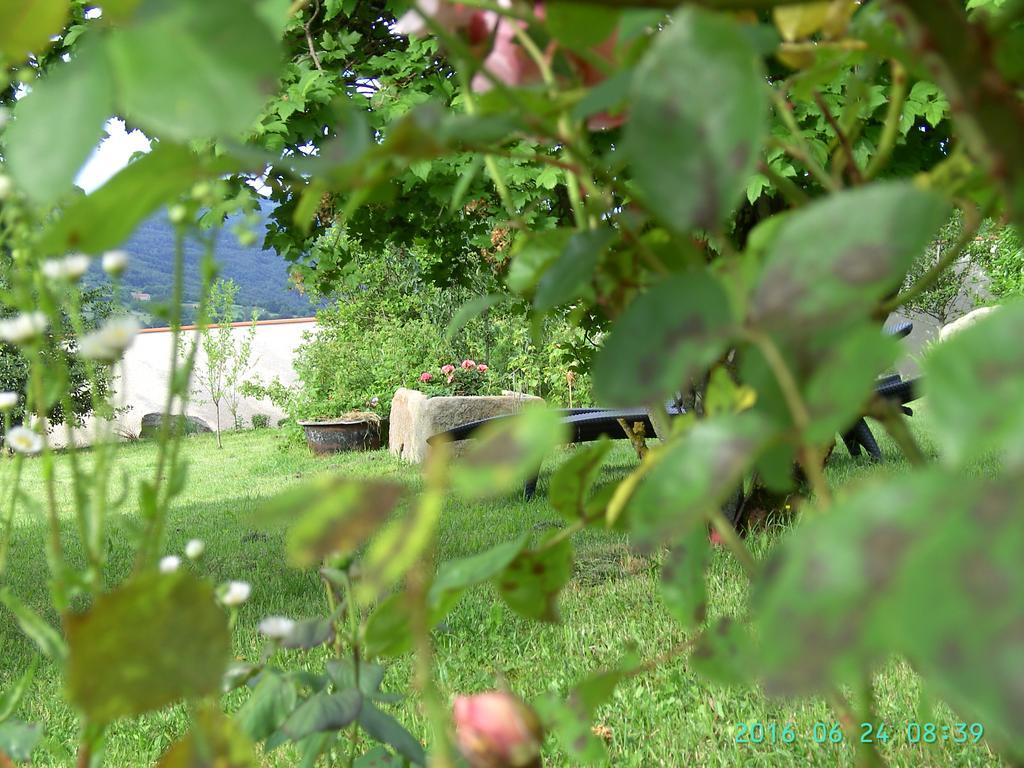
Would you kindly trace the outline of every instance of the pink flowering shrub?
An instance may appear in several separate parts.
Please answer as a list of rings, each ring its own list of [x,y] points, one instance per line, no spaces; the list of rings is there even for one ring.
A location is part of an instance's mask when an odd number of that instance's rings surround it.
[[[499,391],[497,378],[489,374],[489,366],[484,363],[478,363],[471,359],[467,358],[457,364],[451,363],[440,366],[436,373],[432,371],[423,371],[419,376],[420,390],[431,396],[474,395],[495,394]]]

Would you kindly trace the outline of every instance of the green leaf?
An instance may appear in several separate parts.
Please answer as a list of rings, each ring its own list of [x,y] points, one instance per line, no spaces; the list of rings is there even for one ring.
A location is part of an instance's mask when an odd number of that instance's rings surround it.
[[[91,45],[83,45],[80,53],[72,62],[59,64],[35,82],[31,91],[15,105],[14,120],[6,132],[6,152],[9,170],[20,188],[39,203],[51,203],[70,190],[77,173],[101,139],[106,121],[113,112],[113,95],[108,65],[100,49]]]
[[[297,699],[296,688],[290,680],[274,672],[266,671],[260,677],[258,682],[249,697],[235,715],[235,719],[242,730],[254,741],[258,742],[267,738],[281,727],[285,720],[295,707]]]
[[[620,11],[603,5],[594,5],[582,3],[553,3],[550,8],[545,8],[545,17],[547,26],[553,37],[570,48],[581,49],[588,49],[604,42],[615,32],[620,16]]]
[[[614,406],[629,407],[649,403],[660,403],[684,387],[689,380],[701,373],[726,352],[734,326],[728,296],[719,282],[706,272],[693,272],[669,277],[635,299],[617,321],[594,363],[595,399]]]
[[[747,627],[729,618],[722,618],[703,631],[699,637],[689,658],[689,663],[696,672],[711,682],[723,685],[748,685],[753,675],[753,655],[751,650],[754,646],[754,641]]]
[[[615,238],[615,233],[609,228],[587,230],[574,234],[567,243],[561,255],[544,271],[539,280],[534,298],[534,308],[539,312],[545,312],[583,295],[593,277],[602,256]]]
[[[352,659],[330,659],[326,665],[327,674],[339,689],[357,688],[367,696],[373,696],[379,693],[385,674],[384,668],[378,665],[364,661],[359,662],[359,679],[357,684],[354,665]]]
[[[70,6],[69,0],[0,0],[0,60],[12,64],[17,63],[31,53],[42,54],[50,47],[50,39],[61,32],[68,18]]]
[[[951,464],[961,463],[992,450],[1003,451],[1008,462],[1019,466],[1024,460],[1024,348],[1021,343],[1021,330],[1024,326],[1024,302],[1018,301],[1002,307],[938,345],[924,360],[924,391],[933,420],[935,437]]]
[[[557,412],[540,407],[527,407],[518,416],[484,426],[477,434],[476,438],[463,455],[454,461],[451,467],[451,485],[456,492],[467,498],[483,498],[497,496],[518,488],[526,480],[537,473],[545,457],[557,446],[565,442],[566,430]]]
[[[527,295],[533,291],[544,271],[560,256],[573,233],[567,229],[553,229],[518,237],[513,247],[513,256],[506,280],[507,286],[516,294]]]
[[[957,474],[936,467],[865,485],[831,506],[827,515],[812,516],[776,548],[765,568],[766,577],[754,594],[755,615],[759,617],[760,648],[758,665],[770,694],[801,694],[860,679],[892,653],[902,653],[950,705],[1008,740],[1024,733],[1020,685],[1020,618],[1024,613],[1024,572],[1020,567],[1020,554],[1024,549],[1024,479],[1017,477],[995,479]]]
[[[465,590],[490,580],[502,572],[522,551],[526,545],[528,536],[524,534],[517,539],[499,544],[489,549],[471,556],[445,562],[441,565],[428,593],[428,604],[433,608],[448,604],[451,595],[460,595]],[[431,617],[439,620],[443,617]]]
[[[572,576],[573,548],[567,538],[550,545],[541,544],[538,548],[521,552],[498,577],[497,583],[500,594],[509,607],[524,617],[540,621],[555,622],[560,620],[557,604],[558,595]]]
[[[763,419],[750,412],[700,421],[682,436],[665,445],[652,449],[646,460],[655,462],[631,497],[625,511],[626,520],[633,537],[633,545],[647,551],[667,540],[687,536],[694,527],[703,527],[710,513],[732,494],[772,435],[771,429]]]
[[[5,756],[16,761],[27,761],[31,759],[31,754],[36,747],[43,734],[42,728],[37,724],[30,724],[17,721],[0,722],[0,757]]]
[[[121,108],[128,119],[155,135],[177,141],[217,137],[230,137],[249,131],[277,84],[280,59],[278,40],[248,0],[220,0],[214,4],[195,0],[160,5],[133,27],[116,30],[107,42]]]
[[[551,477],[549,493],[549,502],[563,517],[571,521],[577,520],[586,514],[585,502],[605,460],[612,447],[612,440],[603,436],[598,442],[578,448],[570,458],[561,465]]]
[[[334,638],[334,632],[332,621],[328,618],[316,618],[297,621],[291,632],[281,640],[282,647],[292,649],[303,649],[308,650],[328,642]]]
[[[39,665],[39,656],[33,656],[33,660],[29,666],[12,686],[0,694],[0,723],[6,721],[14,714],[30,688]]]
[[[502,294],[488,294],[470,299],[459,308],[453,316],[446,329],[445,334],[446,339],[451,340],[464,327],[471,321],[482,314],[491,307],[505,301],[508,297]]]
[[[638,67],[633,83],[633,103],[625,130],[624,149],[632,165],[634,180],[649,209],[659,216],[665,225],[681,233],[697,228],[715,230],[739,202],[756,162],[767,124],[767,96],[758,55],[735,22],[722,15],[687,8],[677,14],[659,35]]]
[[[62,215],[42,233],[40,247],[46,253],[63,253],[75,251],[97,254],[122,244],[140,222],[177,195],[189,190],[198,181],[238,169],[233,160],[221,158],[210,162],[202,161],[186,148],[162,142],[148,154],[131,163],[98,190],[67,205]]]
[[[67,650],[64,641],[56,630],[31,608],[23,603],[6,588],[0,590],[0,602],[12,612],[21,630],[39,649],[45,656],[55,661],[62,661],[66,658]]]
[[[131,716],[161,708],[184,698],[198,697],[217,692],[230,654],[230,638],[225,613],[215,604],[212,586],[185,572],[169,574],[149,573],[135,578],[114,591],[98,598],[87,613],[65,617],[69,658],[66,676],[66,689],[69,700],[94,723],[108,723],[120,717]]]
[[[312,696],[304,702],[288,717],[283,726],[284,733],[294,741],[298,741],[312,734],[338,731],[353,722],[359,715],[362,708],[369,704],[363,700],[363,694],[358,690],[353,689],[334,694],[321,692]]]
[[[806,387],[805,400],[812,419],[803,438],[811,444],[823,444],[834,439],[836,433],[850,427],[863,412],[863,408],[873,393],[877,378],[894,363],[901,347],[895,338],[882,333],[875,325],[864,325],[851,330],[829,345],[825,358],[817,363],[817,368]]]
[[[193,727],[189,733],[171,746],[158,763],[158,768],[258,768],[252,744],[236,722],[226,717],[217,709],[203,707],[193,719]]]
[[[685,628],[694,628],[703,623],[707,608],[707,586],[705,574],[710,562],[709,534],[705,526],[695,526],[677,543],[671,546],[661,570],[661,596],[670,613]]]
[[[403,726],[394,718],[367,701],[360,712],[358,720],[362,729],[374,739],[391,747],[410,762],[416,765],[426,765],[426,755],[420,742]]]
[[[408,608],[408,600],[403,592],[397,592],[384,600],[374,609],[367,620],[364,635],[364,652],[369,658],[396,657],[409,651],[412,647],[411,620]]]
[[[256,519],[264,524],[294,520],[286,536],[289,562],[295,567],[306,568],[316,565],[329,555],[351,555],[372,535],[378,530],[401,502],[406,492],[404,485],[383,481],[365,481],[336,476],[324,476],[279,495],[256,512]]]
[[[767,329],[800,338],[871,315],[880,299],[897,289],[915,258],[925,249],[947,217],[948,205],[935,194],[916,188],[911,182],[882,182],[828,196],[785,217],[771,240],[762,274],[751,298],[750,321]]]

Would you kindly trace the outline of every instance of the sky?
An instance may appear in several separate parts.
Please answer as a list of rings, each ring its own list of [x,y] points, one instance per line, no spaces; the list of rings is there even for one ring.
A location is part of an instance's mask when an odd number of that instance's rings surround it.
[[[148,152],[150,148],[150,140],[139,130],[127,131],[124,121],[118,118],[111,118],[106,125],[107,135],[93,152],[77,176],[76,184],[88,194],[97,188],[124,167],[135,152]]]

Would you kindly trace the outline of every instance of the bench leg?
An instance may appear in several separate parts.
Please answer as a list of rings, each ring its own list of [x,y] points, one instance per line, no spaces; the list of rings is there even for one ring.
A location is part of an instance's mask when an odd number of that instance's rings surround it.
[[[524,487],[524,500],[529,501],[533,499],[536,493],[536,490],[539,479],[539,475],[534,475],[525,482]]]

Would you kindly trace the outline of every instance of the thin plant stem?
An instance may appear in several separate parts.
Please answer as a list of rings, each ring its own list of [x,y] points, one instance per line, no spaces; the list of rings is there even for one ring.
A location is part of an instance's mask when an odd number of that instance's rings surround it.
[[[761,352],[772,371],[781,389],[801,441],[806,430],[811,422],[811,417],[801,395],[796,381],[779,349],[771,337],[758,331],[748,330],[745,335]],[[821,507],[828,507],[831,503],[831,493],[824,475],[821,452],[812,446],[801,444],[800,453],[802,465]]]
[[[960,235],[942,254],[933,266],[908,288],[891,299],[882,306],[881,312],[887,314],[908,303],[925,291],[954,263],[968,243],[972,241],[980,228],[988,211],[988,207],[983,211],[972,205],[967,205],[962,208],[964,217],[964,223]]]
[[[432,532],[424,555],[409,572],[406,585],[406,596],[410,614],[410,623],[414,649],[414,684],[420,696],[432,734],[430,768],[453,768],[454,764],[448,732],[449,724],[448,708],[444,703],[435,679],[433,664],[434,656],[427,605],[427,586],[436,548],[436,533]],[[428,513],[434,516],[443,507],[447,484],[448,447],[442,444],[436,446],[426,468],[426,486],[418,502],[423,508],[434,508]]]
[[[847,166],[851,183],[858,184],[863,181],[860,170],[857,164],[849,138],[831,111],[819,92],[815,92],[814,100],[826,121],[836,134],[840,145],[846,154],[848,162]]]
[[[929,461],[912,434],[902,413],[895,404],[885,399],[876,396],[871,404],[870,415],[880,421],[887,432],[912,466],[925,466]]]
[[[899,132],[899,126],[907,94],[908,77],[905,67],[897,59],[891,59],[890,64],[891,82],[889,92],[889,101],[885,120],[877,149],[875,153],[864,172],[864,177],[869,180],[875,177],[880,171],[886,167],[894,149]]]

